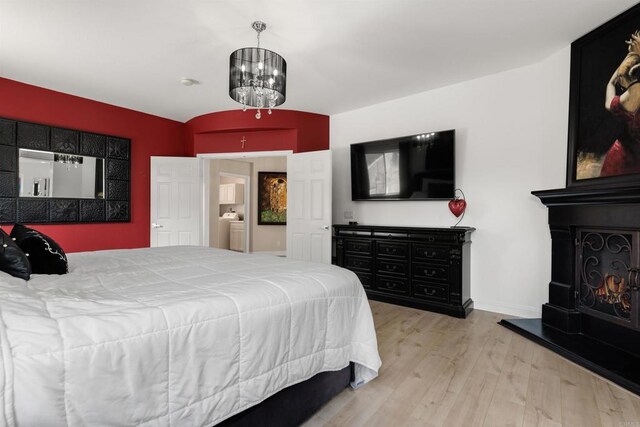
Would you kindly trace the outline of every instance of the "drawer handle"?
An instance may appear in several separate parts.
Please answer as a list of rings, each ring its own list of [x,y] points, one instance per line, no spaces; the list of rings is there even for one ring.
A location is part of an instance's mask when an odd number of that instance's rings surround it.
[[[436,252],[435,251],[431,252],[424,251],[424,256],[427,258],[434,258],[436,256]]]
[[[394,236],[392,234],[388,234],[388,238],[392,238]]]
[[[393,282],[386,282],[387,288],[392,289],[396,288],[398,284],[399,283]]]
[[[424,272],[425,276],[430,277],[432,277],[436,275],[437,274],[436,270],[432,270],[430,271],[428,270],[424,270]]]
[[[426,295],[430,296],[435,295],[436,291],[435,289],[430,290],[425,288],[425,290],[424,290]]]
[[[396,271],[397,266],[395,265],[386,265],[387,271],[393,272]]]
[[[393,255],[394,254],[398,251],[397,250],[396,248],[386,248],[386,253],[389,254]]]
[[[361,249],[361,246],[359,245],[355,245],[353,246],[354,250],[355,250],[357,251]]]

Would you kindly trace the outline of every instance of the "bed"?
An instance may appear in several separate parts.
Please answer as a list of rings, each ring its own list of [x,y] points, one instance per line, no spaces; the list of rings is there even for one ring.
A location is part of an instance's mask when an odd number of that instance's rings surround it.
[[[29,283],[0,272],[0,425],[140,425],[205,426],[217,424],[251,408],[273,395],[324,373],[345,372],[345,367],[353,364],[353,388],[366,383],[376,376],[380,363],[371,312],[360,282],[352,272],[338,267],[285,259],[269,255],[250,255],[203,247],[170,247],[162,248],[89,252],[69,255],[69,275],[33,275]]]

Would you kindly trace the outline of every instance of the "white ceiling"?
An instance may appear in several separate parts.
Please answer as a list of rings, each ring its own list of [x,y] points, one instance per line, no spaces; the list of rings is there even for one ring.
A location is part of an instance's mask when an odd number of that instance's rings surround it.
[[[287,100],[281,108],[314,112],[330,115],[540,61],[634,4],[636,0],[156,0],[0,0],[0,76],[182,121],[205,113],[239,108],[228,96],[228,64],[230,52],[241,47],[255,46],[256,36],[250,25],[253,20],[264,20],[268,27],[261,37],[261,47],[279,52],[288,62]],[[202,83],[188,88],[178,83],[185,76]]]

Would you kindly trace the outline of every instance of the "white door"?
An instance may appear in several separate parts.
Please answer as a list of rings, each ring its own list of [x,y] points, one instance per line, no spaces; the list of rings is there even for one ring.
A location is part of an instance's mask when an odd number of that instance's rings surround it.
[[[199,159],[195,158],[171,157],[155,157],[151,156],[151,207],[150,211],[151,227],[151,246],[194,245],[200,245],[200,214],[201,206],[199,173],[200,175]]]
[[[332,183],[331,152],[328,150],[288,155],[287,164],[287,255],[290,258],[331,264],[331,247]]]

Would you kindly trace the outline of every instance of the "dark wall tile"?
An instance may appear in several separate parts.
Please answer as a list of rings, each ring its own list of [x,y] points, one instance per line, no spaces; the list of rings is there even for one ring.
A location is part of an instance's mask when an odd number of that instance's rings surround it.
[[[0,172],[0,197],[17,197],[17,174],[14,172]]]
[[[79,201],[76,199],[51,199],[50,204],[50,214],[52,222],[77,222],[79,218]]]
[[[80,154],[89,156],[98,157],[105,157],[106,149],[106,136],[102,135],[88,133],[82,132],[80,135]]]
[[[3,198],[0,198],[0,223],[16,223],[16,199],[14,198],[7,199]]]
[[[30,123],[18,122],[17,127],[17,145],[22,148],[49,151],[49,137],[50,135],[48,126],[39,125]]]
[[[16,147],[0,145],[0,171],[17,172],[16,162],[17,160],[17,151]]]
[[[27,223],[45,223],[50,221],[49,208],[49,200],[44,198],[22,198],[18,200],[18,222]]]
[[[129,221],[130,218],[129,213],[129,203],[121,201],[107,201],[107,220],[116,222],[123,221]]]
[[[106,175],[107,179],[129,180],[129,162],[124,160],[107,159],[107,171]]]
[[[120,159],[127,160],[129,159],[130,146],[130,142],[128,139],[109,137],[107,137],[107,157]]]
[[[12,120],[4,119],[0,119],[0,145],[7,145],[16,146],[16,122]]]
[[[72,154],[78,154],[80,151],[79,136],[79,132],[73,130],[58,128],[51,128],[51,151]]]
[[[107,200],[112,200],[129,201],[129,181],[113,180],[107,180]]]
[[[101,200],[80,200],[80,222],[105,222],[106,216],[105,201]]]

